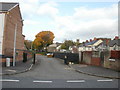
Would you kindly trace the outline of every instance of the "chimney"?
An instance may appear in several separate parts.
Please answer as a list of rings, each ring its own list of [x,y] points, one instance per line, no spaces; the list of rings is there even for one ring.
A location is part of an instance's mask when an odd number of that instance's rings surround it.
[[[96,36],[95,38],[94,36],[94,40],[97,40]]]
[[[75,41],[78,43],[81,41],[78,39]]]
[[[92,42],[92,39],[90,39],[90,42]]]
[[[109,41],[110,40],[106,40],[106,45],[108,45]]]
[[[118,40],[120,38],[117,36],[115,36],[114,40]]]
[[[87,43],[90,41],[86,40]]]

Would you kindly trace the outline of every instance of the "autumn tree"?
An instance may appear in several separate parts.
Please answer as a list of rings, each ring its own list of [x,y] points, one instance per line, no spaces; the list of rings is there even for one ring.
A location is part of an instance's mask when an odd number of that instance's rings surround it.
[[[76,45],[74,44],[76,43],[71,40],[65,40],[63,44],[61,45],[61,49],[65,49],[68,50],[70,46]]]
[[[43,32],[39,32],[35,37],[36,37],[33,43],[35,49],[39,50],[44,48],[45,47],[46,47],[51,44],[53,43],[54,35],[51,31],[41,31]]]
[[[27,49],[30,50],[32,47],[32,41],[30,40],[24,40],[24,44]]]

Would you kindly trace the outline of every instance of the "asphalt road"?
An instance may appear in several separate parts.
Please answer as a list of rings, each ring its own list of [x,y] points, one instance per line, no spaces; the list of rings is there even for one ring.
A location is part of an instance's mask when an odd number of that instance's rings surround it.
[[[1,81],[2,83],[2,87],[5,88],[118,88],[118,80],[114,79],[109,79],[97,77],[87,75],[79,73],[73,70],[66,65],[64,65],[63,61],[59,59],[52,58],[48,58],[45,56],[37,55],[37,62],[31,71],[24,73],[13,75],[7,76],[3,76]]]

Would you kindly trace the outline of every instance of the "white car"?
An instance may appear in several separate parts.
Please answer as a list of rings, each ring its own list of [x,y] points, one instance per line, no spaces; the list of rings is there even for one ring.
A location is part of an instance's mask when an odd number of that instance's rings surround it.
[[[47,57],[53,57],[53,53],[47,53]]]

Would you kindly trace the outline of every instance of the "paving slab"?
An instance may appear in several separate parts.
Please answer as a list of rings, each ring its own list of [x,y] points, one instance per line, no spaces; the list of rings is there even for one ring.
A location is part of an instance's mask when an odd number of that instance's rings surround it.
[[[81,64],[71,64],[73,65],[68,65],[78,71],[82,72],[93,75],[100,76],[109,77],[113,77],[120,78],[120,72],[119,72],[109,69],[102,67],[98,66],[94,66]]]
[[[0,75],[9,75],[21,73],[28,71],[32,68],[33,64],[32,65],[33,60],[32,62],[33,59],[31,59],[26,62],[21,62],[23,61],[16,62],[16,65],[14,66],[7,67],[3,66],[2,69],[2,73],[0,73]]]

